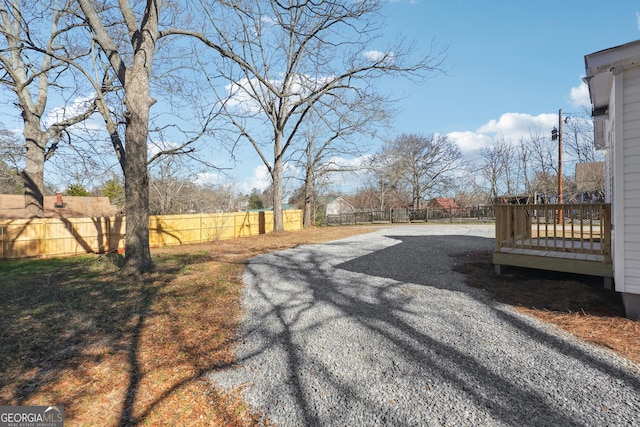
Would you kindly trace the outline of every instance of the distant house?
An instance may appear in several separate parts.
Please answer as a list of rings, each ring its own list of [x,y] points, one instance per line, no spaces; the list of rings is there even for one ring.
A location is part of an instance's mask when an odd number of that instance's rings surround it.
[[[44,196],[44,217],[67,218],[92,217],[108,217],[117,215],[119,212],[119,208],[111,204],[108,197],[96,197],[64,196],[60,194],[53,196]],[[0,219],[15,219],[26,218],[24,206],[25,204],[25,195],[14,195],[0,194]]]
[[[452,212],[456,212],[459,208],[459,207],[453,198],[433,198],[427,203],[427,207],[430,208],[446,210]]]
[[[612,243],[611,252],[615,290],[621,293],[627,316],[633,319],[640,319],[640,107],[640,39],[632,42],[593,53],[585,56],[585,64],[586,76],[584,80],[588,85],[594,123],[594,142],[597,148],[605,150],[605,201],[611,204]]]
[[[326,215],[338,215],[348,213],[352,213],[356,211],[354,204],[348,196],[337,196],[327,201],[325,211]]]

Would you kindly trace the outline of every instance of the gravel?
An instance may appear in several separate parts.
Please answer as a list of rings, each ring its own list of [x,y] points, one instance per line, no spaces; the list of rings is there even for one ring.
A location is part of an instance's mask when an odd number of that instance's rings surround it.
[[[455,254],[494,247],[493,225],[414,225],[410,226],[373,228],[371,233],[317,245],[308,245],[251,258],[244,275],[244,318],[236,368],[210,374],[213,386],[228,389],[241,387],[247,403],[276,426],[333,425],[454,426],[632,426],[640,422],[640,367],[606,350],[591,346],[549,325],[515,312],[511,307],[495,302],[482,291],[466,286],[462,275],[452,271]]]

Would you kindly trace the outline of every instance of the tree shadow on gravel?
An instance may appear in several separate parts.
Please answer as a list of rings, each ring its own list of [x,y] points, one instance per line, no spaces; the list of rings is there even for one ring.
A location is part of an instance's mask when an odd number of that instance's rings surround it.
[[[440,404],[429,383],[420,382],[417,373],[451,386],[493,418],[511,425],[583,425],[582,413],[569,413],[566,407],[549,398],[545,386],[529,387],[513,378],[514,370],[504,372],[449,341],[457,337],[441,338],[423,322],[426,318],[437,318],[448,327],[456,327],[470,342],[474,342],[473,329],[477,325],[465,307],[448,308],[450,291],[466,294],[476,311],[486,306],[501,328],[539,343],[549,353],[573,360],[640,391],[640,381],[637,377],[587,352],[582,348],[547,332],[497,304],[483,292],[465,286],[462,275],[452,271],[454,255],[468,252],[470,248],[491,249],[494,239],[466,236],[385,236],[401,242],[334,265],[332,257],[309,247],[257,258],[247,266],[249,304],[252,309],[250,325],[245,332],[256,344],[239,353],[239,365],[270,352],[275,354],[270,358],[286,365],[284,378],[276,378],[273,372],[264,378],[270,383],[262,390],[261,408],[268,415],[290,400],[295,407],[295,414],[288,414],[287,422],[314,426],[336,421],[330,411],[344,413],[354,406],[361,407],[377,420],[399,425],[409,425],[417,421],[411,417],[429,414],[428,407]],[[366,373],[383,388],[401,380],[410,388],[406,391],[421,400],[425,406],[406,408],[394,399],[381,401],[374,391],[359,389],[352,380],[349,366],[353,358],[370,366]],[[333,340],[343,341],[340,347],[316,348],[308,343],[317,342],[310,334],[330,334]],[[556,372],[560,377],[567,376],[558,387],[567,387],[573,380],[562,372]],[[510,360],[495,359],[515,370]],[[422,299],[426,290],[435,300]],[[406,371],[398,361],[405,361],[410,368]],[[387,343],[384,348],[376,347],[379,342]],[[443,401],[442,405],[456,405],[452,402]],[[448,423],[446,419],[430,421]]]

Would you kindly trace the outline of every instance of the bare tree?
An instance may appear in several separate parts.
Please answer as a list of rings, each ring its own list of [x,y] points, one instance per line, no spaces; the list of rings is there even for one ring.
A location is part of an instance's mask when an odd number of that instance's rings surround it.
[[[136,273],[146,272],[153,267],[149,249],[149,230],[148,226],[149,204],[149,180],[148,165],[165,155],[190,154],[194,151],[193,144],[204,134],[208,124],[215,115],[208,111],[201,111],[201,116],[191,118],[195,121],[201,119],[200,127],[182,142],[157,151],[149,157],[150,112],[157,99],[152,98],[151,88],[154,81],[153,67],[157,65],[155,59],[157,51],[160,47],[160,38],[172,34],[171,26],[176,24],[182,11],[169,6],[165,12],[163,0],[149,0],[142,2],[114,1],[111,7],[88,0],[77,0],[92,34],[92,38],[99,46],[124,94],[124,150],[119,131],[119,121],[108,108],[106,102],[98,105],[120,162],[124,169],[125,185],[126,234],[124,271]],[[170,96],[175,94],[175,86],[164,87],[164,92]],[[179,128],[172,124],[158,127],[160,134],[168,128]],[[104,84],[108,87],[115,83],[106,77]],[[180,79],[176,78],[175,85],[181,88]],[[161,16],[166,17],[161,23]]]
[[[529,194],[531,191],[531,175],[530,166],[531,150],[528,144],[527,145],[521,137],[519,147],[517,151],[518,165],[518,174],[522,182],[522,186],[518,188],[518,193],[523,192],[521,193]]]
[[[507,152],[511,149],[510,145],[502,138],[497,140],[493,140],[491,146],[483,147],[479,152],[481,160],[481,171],[489,186],[490,197],[494,198],[503,193],[502,185],[505,173],[507,167],[506,163],[510,156]]]
[[[73,2],[69,0],[50,2],[14,0],[0,2],[0,63],[2,67],[1,83],[13,92],[22,117],[25,154],[24,168],[22,173],[25,189],[25,208],[28,216],[39,216],[43,214],[44,172],[45,161],[53,155],[70,127],[85,120],[92,114],[96,107],[93,97],[83,97],[79,94],[77,82],[71,75],[73,70],[68,67],[68,61],[76,61],[88,54],[88,49],[81,49],[73,43],[73,33],[79,24],[73,17]],[[65,102],[66,107],[46,115],[53,89]]]
[[[175,162],[176,158],[172,156],[164,159],[156,163],[150,172],[151,176],[150,183],[150,201],[149,208],[150,214],[159,215],[166,215],[170,214],[181,213],[182,207],[184,207],[183,198],[191,187],[191,180],[179,175],[179,169]]]
[[[207,39],[193,34],[216,51],[225,59],[211,78],[218,76],[226,80],[226,91],[218,96],[234,129],[232,134],[234,143],[238,141],[237,135],[251,144],[267,168],[272,178],[275,232],[283,230],[281,207],[282,203],[282,180],[284,161],[289,150],[299,140],[298,132],[317,104],[331,105],[331,99],[347,96],[355,98],[374,93],[373,81],[383,76],[423,76],[441,69],[446,52],[430,53],[414,61],[415,46],[399,43],[381,51],[371,51],[371,46],[377,42],[381,27],[377,20],[381,5],[377,2],[345,2],[338,0],[311,2],[300,0],[290,0],[283,2],[266,2],[258,0],[239,0],[230,8],[214,9],[210,4],[201,1],[203,15],[212,17],[206,28],[212,31]]]
[[[480,169],[481,173],[488,185],[488,190],[491,198],[494,199],[501,192],[499,189],[499,181],[502,174],[502,166],[497,152],[494,147],[483,147],[479,152],[482,163]]]
[[[187,163],[188,157],[184,156],[164,156],[152,164],[149,169],[150,177],[150,214],[157,215],[163,215],[189,213],[205,213],[231,211],[235,206],[235,196],[232,186],[209,186],[198,183],[197,173],[192,172],[192,165]]]
[[[596,152],[593,137],[593,130],[592,119],[587,115],[577,115],[568,115],[564,118],[563,135],[563,147],[569,157],[574,159],[579,163],[590,163],[598,160],[598,156]]]
[[[402,178],[402,170],[398,167],[395,156],[389,154],[389,149],[384,149],[379,153],[374,155],[368,168],[368,184],[357,192],[358,206],[363,206],[365,202],[369,204],[371,210],[385,210],[389,208],[401,206],[406,207],[410,198],[410,192]]]
[[[14,133],[5,129],[0,129],[0,193],[5,194],[19,194],[24,191],[24,183],[19,172],[22,155],[21,154],[22,145]]]
[[[153,266],[149,248],[149,180],[147,166],[149,123],[149,111],[155,101],[150,94],[150,83],[156,46],[159,36],[159,18],[162,7],[162,0],[148,0],[142,9],[136,8],[125,1],[118,1],[120,19],[116,22],[110,14],[113,9],[107,8],[98,8],[92,0],[77,0],[96,41],[105,53],[120,83],[124,87],[126,111],[125,147],[126,159],[124,166],[126,211],[127,216],[126,227],[125,270],[136,273],[150,270]],[[112,25],[124,22],[126,30],[121,33],[114,33]],[[122,40],[114,39],[114,34],[128,34],[128,45]]]
[[[192,30],[200,24],[196,18],[204,15],[200,9],[195,14],[190,12],[191,3],[185,2],[179,5],[161,0],[148,0],[141,2],[122,0],[107,0],[100,2],[93,0],[77,0],[90,30],[93,41],[99,45],[103,58],[107,59],[116,79],[105,77],[103,86],[110,87],[120,84],[124,98],[123,124],[106,103],[97,105],[105,121],[108,132],[124,171],[127,226],[124,271],[143,272],[152,268],[148,239],[149,185],[148,166],[164,156],[187,155],[192,161],[205,162],[203,157],[195,154],[195,145],[211,128],[218,106],[200,102],[204,99],[201,83],[206,80],[197,78],[194,67],[200,60],[197,49],[191,49],[184,37],[178,37],[176,47],[169,44],[178,36],[186,34],[199,40],[206,40],[205,35]],[[170,101],[165,105],[172,115],[171,123],[160,123],[153,128],[149,127],[152,117],[151,107],[157,102],[156,97],[162,97]],[[162,149],[149,153],[150,132],[157,136]],[[170,142],[172,132],[179,134],[180,143]],[[188,106],[192,114],[180,114]],[[124,125],[124,139],[119,133]]]
[[[522,143],[526,145],[528,150],[530,159],[529,166],[531,171],[530,176],[532,175],[531,190],[540,193],[549,193],[557,191],[558,161],[558,149],[556,144],[552,142],[550,138],[542,136],[538,130],[531,131],[528,139],[523,139]]]
[[[402,134],[395,139],[387,142],[383,150],[384,156],[389,158],[401,180],[411,189],[413,209],[419,209],[425,197],[430,194],[446,192],[454,172],[460,171],[462,167],[462,156],[458,146],[445,135],[431,135],[427,136],[415,134]]]
[[[306,122],[302,125],[300,136],[303,140],[299,151],[300,157],[294,160],[294,164],[300,165],[303,172],[303,223],[304,227],[312,226],[311,218],[313,199],[316,192],[316,188],[322,179],[328,179],[330,175],[338,173],[343,174],[354,173],[362,169],[367,165],[350,164],[345,161],[347,157],[359,157],[369,145],[366,141],[370,141],[376,138],[376,128],[387,123],[388,114],[380,105],[384,105],[380,99],[368,97],[361,99],[353,99],[339,96],[327,99],[332,103],[327,105],[324,101],[316,103]]]

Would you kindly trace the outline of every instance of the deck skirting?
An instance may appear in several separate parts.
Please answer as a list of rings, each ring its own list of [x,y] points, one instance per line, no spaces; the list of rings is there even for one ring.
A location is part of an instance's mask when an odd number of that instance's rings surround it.
[[[505,247],[493,253],[493,263],[498,267],[504,265],[555,271],[581,274],[605,277],[613,277],[613,272],[612,263],[604,261],[604,256],[595,254],[574,253],[528,249],[509,248]]]

